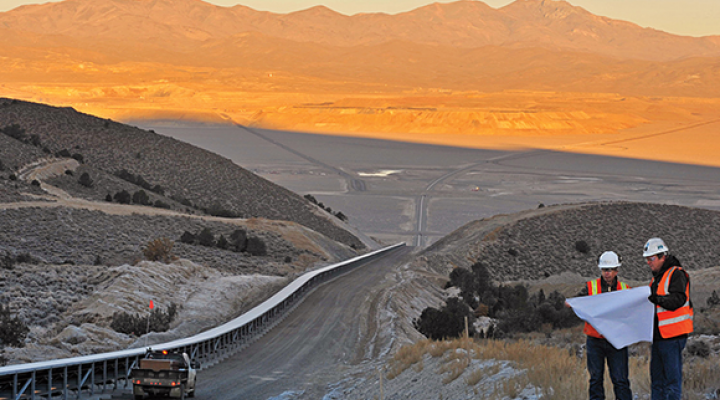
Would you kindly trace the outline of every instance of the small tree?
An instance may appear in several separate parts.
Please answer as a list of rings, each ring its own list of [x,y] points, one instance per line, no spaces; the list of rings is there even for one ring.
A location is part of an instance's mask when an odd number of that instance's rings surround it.
[[[224,250],[228,248],[229,244],[229,243],[225,237],[221,234],[217,242],[216,246],[219,248]]]
[[[166,263],[173,261],[175,257],[172,253],[172,249],[174,245],[174,242],[167,238],[163,237],[150,241],[143,249],[143,253],[146,259],[150,261],[160,261]]]
[[[237,229],[231,234],[230,239],[230,243],[233,250],[237,252],[242,252],[246,250],[247,246],[247,234],[245,230],[241,229]]]
[[[720,295],[719,297],[717,291],[714,290],[711,295],[706,301],[707,306],[710,307],[714,307],[720,305]]]
[[[121,204],[130,204],[132,197],[129,192],[125,191],[127,190],[123,190],[121,191],[116,193],[113,197],[113,199],[117,202]]]
[[[149,196],[147,194],[144,190],[139,190],[134,193],[132,199],[133,203],[143,205],[151,205],[152,203]]]
[[[205,227],[197,236],[197,239],[199,244],[203,246],[210,247],[214,247],[215,245],[215,241],[214,236],[209,228]]]
[[[188,231],[183,231],[185,232],[181,235],[180,240],[183,243],[190,244],[194,244],[196,240],[196,235]]]
[[[10,270],[14,269],[15,262],[15,258],[8,252],[6,252],[0,261],[0,265],[1,264],[3,269]]]
[[[72,155],[71,154],[68,149],[63,149],[57,152],[56,151],[56,156],[61,157],[67,158],[71,158]]]
[[[84,172],[80,177],[78,181],[79,184],[85,187],[90,188],[93,186],[93,181],[90,176],[88,172]]]
[[[24,141],[25,135],[26,130],[19,125],[15,123],[4,127],[1,131],[7,135],[20,141]]]
[[[10,312],[9,308],[0,303],[0,347],[6,346],[19,347],[24,347],[24,340],[29,332],[29,329],[25,323],[16,316],[14,318]]]
[[[447,338],[459,337],[465,329],[465,318],[468,318],[470,334],[474,334],[472,323],[474,319],[473,313],[464,302],[457,298],[453,297],[448,299],[446,305],[440,310],[430,307],[425,309],[414,323],[415,328],[421,333],[427,337],[434,340],[441,340]]]
[[[267,256],[267,247],[265,243],[261,238],[254,236],[248,238],[246,251],[254,256]]]
[[[590,247],[587,242],[583,241],[585,240],[579,240],[581,241],[576,241],[575,245],[575,249],[580,252],[584,254],[586,254],[590,251]]]

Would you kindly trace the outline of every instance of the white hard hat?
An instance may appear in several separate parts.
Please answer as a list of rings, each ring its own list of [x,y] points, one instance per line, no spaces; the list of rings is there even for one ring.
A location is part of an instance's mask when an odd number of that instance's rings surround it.
[[[621,266],[621,257],[613,251],[607,251],[603,253],[598,257],[598,267],[601,269],[612,268],[616,268]]]
[[[669,250],[662,239],[658,238],[652,238],[647,241],[644,247],[643,257],[647,257],[662,253],[667,253]]]

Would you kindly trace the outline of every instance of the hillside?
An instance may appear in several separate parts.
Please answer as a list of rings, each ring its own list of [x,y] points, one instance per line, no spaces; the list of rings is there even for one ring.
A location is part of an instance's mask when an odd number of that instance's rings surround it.
[[[171,333],[157,334],[154,342],[191,335],[229,320],[264,300],[300,274],[323,265],[351,258],[366,249],[366,244],[342,227],[343,223],[300,196],[267,181],[214,154],[151,132],[69,110],[2,98],[0,102],[0,286],[0,302],[31,328],[24,348],[1,348],[0,364],[29,362],[126,348],[136,342],[138,336],[115,333],[108,327],[115,311],[143,312],[150,298],[165,309],[173,302],[182,311]],[[145,251],[158,239],[165,239],[170,245],[168,263],[142,261],[152,257]],[[123,191],[133,198],[125,203],[116,195]],[[123,179],[115,173],[122,170],[128,171]]]
[[[185,143],[144,130],[80,113],[68,108],[59,108],[8,99],[0,99],[0,128],[16,124],[25,130],[26,137],[36,137],[37,145],[14,143],[0,147],[0,158],[10,170],[19,174],[24,166],[65,150],[68,155],[79,155],[82,159],[82,167],[75,179],[56,179],[58,185],[75,196],[99,200],[123,190],[133,193],[142,188],[114,176],[124,170],[146,182],[152,189],[159,185],[161,190],[144,190],[153,196],[150,200],[195,213],[207,213],[245,218],[261,218],[296,222],[339,242],[361,250],[366,246],[356,237],[340,226],[341,222],[298,195],[253,174],[227,159]],[[90,187],[75,184],[83,171],[88,173],[94,184]],[[13,139],[3,135],[2,141],[10,144]]]
[[[425,263],[429,269],[447,274],[455,267],[469,268],[474,262],[484,262],[497,281],[535,281],[565,273],[572,273],[587,277],[597,276],[596,257],[606,250],[614,250],[623,257],[622,277],[631,280],[649,280],[650,276],[641,249],[649,237],[662,237],[689,272],[719,266],[714,252],[709,251],[720,239],[717,225],[720,221],[720,212],[672,205],[639,203],[611,202],[552,206],[508,216],[501,215],[467,224],[421,252],[418,262]],[[585,241],[590,249],[586,254],[575,249],[576,241]]]

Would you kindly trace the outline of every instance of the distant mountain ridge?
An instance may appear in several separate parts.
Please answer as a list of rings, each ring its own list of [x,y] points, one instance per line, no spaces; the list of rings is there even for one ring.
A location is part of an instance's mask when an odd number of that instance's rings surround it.
[[[407,12],[394,15],[379,13],[346,16],[321,6],[287,14],[257,11],[245,6],[221,7],[198,0],[67,0],[61,2],[22,7],[0,14],[0,28],[15,33],[10,39],[11,44],[21,40],[23,32],[47,36],[111,42],[121,41],[127,44],[131,42],[184,52],[226,41],[230,38],[243,33],[256,32],[269,37],[341,47],[370,46],[395,41],[405,41],[419,44],[469,48],[492,46],[515,48],[537,47],[555,51],[579,51],[626,59],[666,61],[692,57],[720,57],[720,35],[699,38],[679,36],[621,21],[599,16],[564,1],[542,0],[518,0],[497,10],[479,1],[466,0],[443,4],[436,3]]]

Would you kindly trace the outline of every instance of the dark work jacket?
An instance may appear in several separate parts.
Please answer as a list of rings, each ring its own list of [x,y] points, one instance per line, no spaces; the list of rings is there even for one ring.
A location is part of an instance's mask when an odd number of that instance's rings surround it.
[[[688,283],[688,279],[684,271],[676,270],[671,276],[668,290],[669,294],[665,296],[658,297],[658,304],[665,309],[673,311],[683,306],[688,299],[685,293],[686,286]],[[679,260],[672,255],[667,255],[662,267],[657,273],[653,273],[654,281],[651,286],[651,294],[657,294],[659,282],[666,271],[674,266],[681,267]],[[657,308],[654,317],[654,328],[653,341],[685,338],[689,335],[684,335],[666,339],[662,338],[658,326]],[[690,304],[692,308],[692,302]]]
[[[618,283],[617,276],[611,284],[607,284],[601,275],[600,280],[601,283],[600,288],[600,293],[607,293],[612,291],[616,291]],[[586,283],[576,297],[581,297],[590,295]]]

